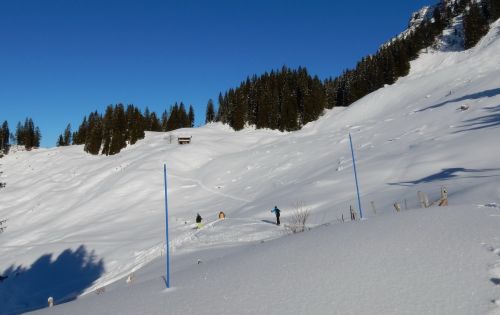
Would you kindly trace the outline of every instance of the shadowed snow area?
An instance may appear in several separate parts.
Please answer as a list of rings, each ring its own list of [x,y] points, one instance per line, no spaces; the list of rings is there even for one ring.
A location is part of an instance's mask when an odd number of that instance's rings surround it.
[[[0,304],[2,305],[1,314],[14,314],[28,310],[39,309],[47,306],[47,301],[48,297],[53,297],[55,303],[61,303],[73,300],[82,293],[96,281],[104,272],[103,261],[97,259],[93,252],[88,252],[86,248],[82,245],[75,250],[68,249],[62,252],[58,257],[53,259],[52,254],[47,254],[40,257],[28,267],[20,266],[11,266],[0,273],[8,277],[2,281],[0,288]]]
[[[467,51],[428,52],[413,62],[410,75],[367,96],[347,108],[328,110],[320,119],[291,134],[247,128],[237,133],[218,123],[171,133],[192,136],[192,144],[181,146],[169,142],[170,134],[149,132],[144,139],[113,157],[85,155],[81,146],[13,152],[0,160],[1,180],[8,185],[0,191],[0,218],[8,218],[6,231],[0,235],[0,269],[9,277],[0,284],[10,292],[26,287],[26,282],[16,282],[10,266],[29,266],[48,253],[58,258],[65,250],[84,244],[98,261],[98,273],[77,287],[78,300],[37,312],[55,314],[303,314],[481,314],[498,311],[500,303],[500,168],[499,164],[500,48],[500,22],[495,22],[491,30],[475,48]],[[277,205],[282,211],[282,225],[288,224],[298,203],[310,211],[308,232],[288,236],[285,227],[273,225],[274,216],[270,211]],[[164,289],[165,220],[163,186],[163,163],[168,168],[169,230],[172,264],[172,289]],[[349,219],[349,206],[357,207],[348,134],[352,134],[365,221],[340,223]],[[448,189],[449,207],[420,208],[417,191],[426,192],[431,202],[439,199],[442,185]],[[196,213],[203,217],[204,228],[194,230]],[[0,305],[2,314],[14,310],[15,303]],[[226,221],[217,221],[219,211],[226,212]],[[404,211],[395,214],[394,202],[399,203]],[[15,299],[31,300],[30,294]],[[133,282],[124,279],[133,272]]]

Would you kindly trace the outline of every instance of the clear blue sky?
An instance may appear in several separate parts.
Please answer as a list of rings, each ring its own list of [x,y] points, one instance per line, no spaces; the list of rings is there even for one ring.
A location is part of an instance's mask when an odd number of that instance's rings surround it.
[[[108,104],[125,103],[161,112],[177,100],[195,106],[196,125],[204,123],[205,107],[209,98],[216,100],[219,92],[236,86],[249,75],[258,74],[287,65],[291,67],[306,66],[311,73],[324,78],[338,75],[344,69],[353,67],[362,56],[375,52],[382,43],[406,28],[411,13],[425,5],[434,4],[438,0],[362,0],[358,1],[312,0],[295,1],[273,0],[232,1],[150,0],[16,0],[0,2],[0,121],[8,120],[11,130],[28,116],[42,129],[42,146],[54,146],[58,136],[70,122],[74,130],[85,115],[94,110],[102,112]]]

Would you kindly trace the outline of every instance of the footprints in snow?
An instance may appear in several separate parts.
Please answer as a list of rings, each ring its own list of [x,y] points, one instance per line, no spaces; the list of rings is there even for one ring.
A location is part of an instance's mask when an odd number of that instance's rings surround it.
[[[499,257],[497,263],[492,266],[489,271],[490,277],[490,281],[493,285],[498,286],[500,285],[500,249],[485,243],[480,244],[488,251],[494,254]],[[500,298],[496,298],[491,301],[493,303],[498,306],[500,306]]]
[[[500,286],[500,247],[496,247],[485,243],[480,244],[488,251],[492,253],[497,256],[497,262],[489,267],[489,273],[490,279],[489,279],[492,284],[496,286]],[[479,208],[491,208],[500,209],[500,205],[494,202],[478,205]],[[497,298],[490,301],[496,305],[496,306],[500,307],[500,297]],[[492,214],[489,216],[493,216],[497,217],[500,216],[500,214]]]

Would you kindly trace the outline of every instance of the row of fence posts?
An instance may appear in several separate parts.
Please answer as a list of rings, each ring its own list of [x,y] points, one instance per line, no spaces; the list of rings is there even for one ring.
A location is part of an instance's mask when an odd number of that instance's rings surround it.
[[[440,192],[440,198],[432,202],[430,202],[427,194],[421,191],[417,191],[417,195],[419,202],[421,208],[428,208],[434,206],[448,206],[448,192],[446,187],[442,185]],[[349,212],[351,221],[356,221],[360,219],[357,212],[352,205],[350,205]],[[401,212],[403,209],[402,205],[398,202],[394,202],[393,206],[396,213]],[[374,201],[369,201],[374,215],[377,215],[377,210]],[[403,199],[404,210],[409,210],[407,199]],[[345,222],[344,213],[339,221]]]

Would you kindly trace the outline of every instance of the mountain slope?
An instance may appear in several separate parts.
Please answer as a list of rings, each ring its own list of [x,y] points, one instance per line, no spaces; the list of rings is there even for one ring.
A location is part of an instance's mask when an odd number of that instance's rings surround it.
[[[0,193],[0,217],[8,219],[8,228],[0,237],[0,269],[10,277],[0,285],[0,301],[7,313],[39,307],[57,287],[56,301],[63,301],[104,286],[108,288],[102,297],[93,295],[55,309],[63,313],[110,312],[161,313],[166,307],[174,313],[221,313],[224,297],[232,301],[226,313],[287,313],[310,309],[314,312],[363,313],[405,313],[468,314],[475,311],[486,312],[500,292],[493,286],[496,256],[484,248],[495,251],[500,245],[496,237],[499,198],[498,136],[500,128],[500,66],[496,57],[500,51],[500,24],[497,20],[487,36],[473,49],[463,52],[435,52],[424,54],[413,63],[410,75],[365,97],[348,108],[329,111],[319,120],[294,133],[247,129],[237,133],[219,124],[177,131],[194,136],[192,145],[182,146],[171,143],[168,134],[148,133],[146,139],[112,157],[85,155],[80,147],[60,148],[14,153],[2,159],[2,180],[8,184]],[[274,220],[270,211],[277,204],[283,211],[283,222],[291,217],[296,202],[303,202],[312,213],[310,225],[323,225],[338,221],[356,201],[348,139],[349,132],[353,136],[364,211],[369,220],[357,225],[335,225],[302,235],[266,242],[283,235],[285,231],[265,222]],[[160,256],[164,247],[163,163],[167,163],[169,180],[170,233],[177,290],[162,292]],[[449,191],[451,209],[416,210],[400,216],[392,215],[394,202],[406,203],[409,209],[418,208],[417,191],[425,191],[434,200],[443,184]],[[198,211],[210,223],[222,209],[228,216],[228,222],[210,224],[198,233],[190,227]],[[75,266],[89,281],[76,284],[58,276],[60,270]],[[151,261],[132,288],[124,287],[124,281],[112,284]],[[51,285],[40,275],[58,266]],[[446,292],[450,303],[443,303],[437,292]],[[377,208],[377,216],[370,209],[371,200]],[[226,276],[238,273],[241,280]],[[378,298],[381,291],[388,292],[386,297]],[[195,261],[202,256],[201,269]],[[134,295],[144,300],[133,302]]]

